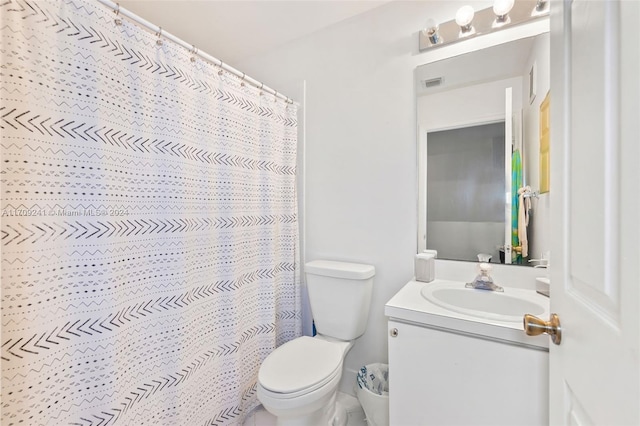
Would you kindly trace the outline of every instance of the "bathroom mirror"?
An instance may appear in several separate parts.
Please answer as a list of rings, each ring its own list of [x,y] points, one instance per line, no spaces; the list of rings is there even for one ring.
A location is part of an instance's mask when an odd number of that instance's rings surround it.
[[[475,261],[533,266],[531,260],[543,257],[548,249],[548,189],[541,190],[541,171],[546,174],[545,163],[549,155],[540,155],[541,114],[549,88],[549,36],[548,32],[520,39],[423,65],[415,69],[416,83],[419,171],[419,222],[418,251],[436,250],[440,259]],[[542,179],[544,188],[547,181]]]

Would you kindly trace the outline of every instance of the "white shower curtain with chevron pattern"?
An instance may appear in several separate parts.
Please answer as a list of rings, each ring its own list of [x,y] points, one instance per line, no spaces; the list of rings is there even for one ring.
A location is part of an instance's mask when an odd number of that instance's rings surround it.
[[[238,424],[256,404],[256,380],[260,363],[275,347],[301,334],[298,251],[298,228],[295,185],[297,134],[296,107],[243,84],[242,80],[209,64],[172,42],[157,43],[157,36],[126,20],[116,25],[114,12],[92,0],[6,0],[0,6],[2,37],[0,103],[2,211],[0,230],[2,253],[2,425],[177,425]]]

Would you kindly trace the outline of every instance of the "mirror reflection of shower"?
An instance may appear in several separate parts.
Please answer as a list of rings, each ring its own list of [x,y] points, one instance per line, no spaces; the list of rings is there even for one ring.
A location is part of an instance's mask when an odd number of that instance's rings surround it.
[[[505,226],[505,148],[505,128],[504,121],[431,132],[427,132],[427,249],[437,249],[439,258],[476,261],[479,253],[489,254],[494,260],[499,258],[499,247],[504,246]]]

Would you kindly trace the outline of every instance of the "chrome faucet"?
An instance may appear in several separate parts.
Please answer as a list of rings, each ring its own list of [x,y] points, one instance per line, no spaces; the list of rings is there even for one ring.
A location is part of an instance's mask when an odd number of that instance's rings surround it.
[[[492,269],[491,265],[487,263],[479,263],[479,274],[477,275],[472,283],[468,283],[464,286],[467,288],[471,288],[475,289],[502,292],[505,290],[502,287],[495,284],[492,278],[489,274]]]

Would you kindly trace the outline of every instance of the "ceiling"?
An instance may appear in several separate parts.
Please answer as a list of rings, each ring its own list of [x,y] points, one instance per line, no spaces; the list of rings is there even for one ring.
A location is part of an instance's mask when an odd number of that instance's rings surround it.
[[[233,1],[199,0],[120,0],[121,7],[125,8],[203,51],[233,66],[250,57],[273,49],[286,43],[382,5],[390,1],[372,0],[347,1],[340,0],[278,1],[271,0]]]
[[[416,70],[417,92],[419,96],[426,95],[478,83],[525,75],[524,67],[533,47],[536,37],[529,37],[487,48],[420,66]],[[425,88],[424,81],[442,77],[442,84],[431,88]]]

